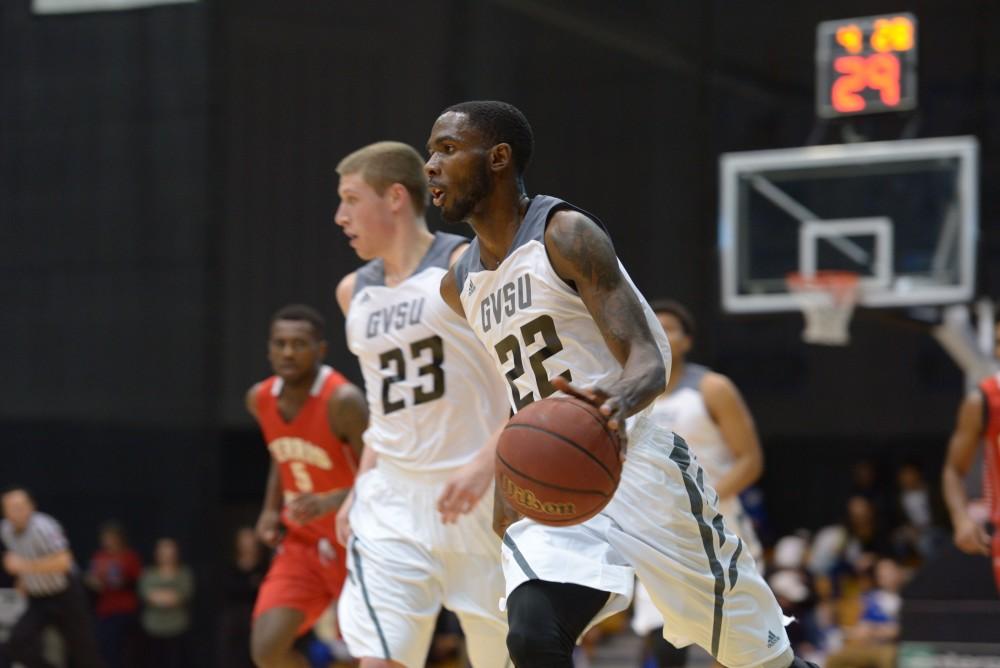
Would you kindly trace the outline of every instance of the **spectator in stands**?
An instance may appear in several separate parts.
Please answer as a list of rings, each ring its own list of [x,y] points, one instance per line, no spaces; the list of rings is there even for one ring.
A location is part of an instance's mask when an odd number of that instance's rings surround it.
[[[841,524],[827,526],[818,531],[812,542],[808,562],[808,570],[817,578],[824,581],[824,586],[829,586],[834,596],[839,596],[843,591],[843,586],[857,580],[860,575],[871,570],[878,556],[890,553],[890,545],[883,525],[878,521],[874,505],[866,495],[854,495],[847,500],[845,519]]]
[[[885,480],[880,480],[879,468],[874,460],[868,458],[864,458],[855,462],[851,472],[851,489],[848,497],[860,496],[868,500],[871,506],[871,513],[876,524],[884,529],[892,526],[891,517],[893,505],[890,485],[884,484]]]
[[[129,547],[123,528],[117,522],[107,522],[100,528],[99,539],[100,547],[93,555],[84,580],[88,587],[96,593],[95,612],[97,620],[97,637],[101,652],[109,668],[121,668],[132,665],[135,652],[138,605],[136,586],[142,567],[139,555]]]
[[[886,527],[880,520],[876,507],[868,497],[856,495],[848,499],[846,527],[848,533],[844,556],[849,565],[853,567],[855,574],[869,569],[878,555],[887,553],[888,545],[885,533]]]
[[[844,633],[847,643],[842,649],[827,659],[826,668],[893,668],[895,664],[896,644],[899,634],[899,613],[901,605],[900,589],[903,583],[902,571],[897,563],[891,559],[883,558],[875,564],[875,587],[863,594],[863,611],[859,620],[856,624],[845,629]]]
[[[824,644],[816,626],[815,611],[817,599],[812,576],[805,568],[808,547],[807,532],[783,537],[775,544],[769,569],[766,578],[780,605],[784,614],[797,620],[786,629],[795,654],[812,661]]]
[[[185,668],[191,664],[188,658],[188,632],[191,624],[189,608],[194,591],[194,581],[190,569],[181,563],[177,542],[171,538],[160,538],[156,545],[153,565],[144,570],[139,581],[139,591],[143,606],[141,620],[147,641],[145,655],[149,668]]]
[[[222,586],[224,598],[219,625],[219,668],[254,668],[250,653],[250,627],[253,609],[259,587],[267,571],[267,564],[253,528],[244,526],[235,533],[235,560],[223,575]]]
[[[913,461],[902,464],[897,473],[898,494],[897,503],[900,520],[892,535],[892,539],[896,555],[903,559],[915,557],[922,559],[928,557],[946,540],[947,536],[935,521],[936,507],[930,490],[919,467]]]
[[[0,523],[0,538],[7,551],[3,555],[3,568],[16,579],[17,587],[27,596],[28,606],[13,628],[1,654],[9,660],[18,662],[27,668],[50,668],[52,664],[42,654],[41,641],[42,633],[47,626],[54,626],[61,634],[69,657],[76,667],[90,668],[103,666],[96,643],[85,593],[79,579],[67,539],[59,523],[49,515],[37,511],[30,493],[24,487],[10,487],[0,495],[4,520]]]

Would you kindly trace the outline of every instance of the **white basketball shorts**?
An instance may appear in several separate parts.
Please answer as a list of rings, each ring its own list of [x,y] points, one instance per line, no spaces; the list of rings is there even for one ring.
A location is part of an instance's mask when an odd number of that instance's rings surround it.
[[[506,615],[499,610],[498,602],[504,591],[499,558],[499,540],[492,530],[492,488],[470,513],[453,525],[442,525],[436,503],[448,474],[409,474],[381,460],[376,468],[356,479],[355,498],[350,514],[353,536],[348,547],[348,578],[337,607],[342,632],[352,656],[383,658],[416,668],[424,665],[441,605],[455,612],[463,628],[470,658],[475,668],[502,668],[508,662],[506,644]]]
[[[729,530],[717,506],[718,496],[704,480],[704,473],[681,438],[647,421],[638,422],[633,430],[619,487],[610,503],[598,516],[573,527],[548,527],[526,519],[512,525],[504,538],[503,561],[507,595],[528,579],[573,583],[610,592],[609,601],[594,622],[626,608],[631,600],[635,575],[643,583],[664,620],[664,637],[678,648],[694,643],[708,650],[721,664],[734,668],[749,668],[769,663],[790,651],[783,614],[741,539]]]

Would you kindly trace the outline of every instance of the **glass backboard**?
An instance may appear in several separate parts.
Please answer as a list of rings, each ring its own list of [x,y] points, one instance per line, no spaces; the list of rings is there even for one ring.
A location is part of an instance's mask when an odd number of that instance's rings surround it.
[[[819,271],[850,271],[860,275],[859,306],[877,308],[948,304],[969,301],[973,295],[975,270],[975,245],[978,226],[978,144],[973,136],[849,144],[724,154],[720,159],[720,224],[719,237],[723,309],[736,313],[795,311],[800,305],[786,284],[790,273],[809,275]]]

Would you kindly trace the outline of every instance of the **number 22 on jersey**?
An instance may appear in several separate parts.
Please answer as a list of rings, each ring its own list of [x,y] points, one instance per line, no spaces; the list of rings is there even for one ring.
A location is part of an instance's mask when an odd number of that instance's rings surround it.
[[[502,366],[511,363],[511,367],[505,375],[510,388],[515,409],[519,410],[536,400],[535,391],[522,395],[517,387],[517,380],[526,373],[522,356],[522,342],[525,349],[536,343],[540,338],[543,345],[527,358],[535,380],[535,386],[541,399],[547,397],[556,391],[544,366],[544,361],[562,350],[563,345],[557,334],[554,322],[549,315],[541,315],[520,327],[520,339],[514,334],[508,335],[495,344],[495,350]],[[572,375],[569,368],[557,375],[572,383]]]

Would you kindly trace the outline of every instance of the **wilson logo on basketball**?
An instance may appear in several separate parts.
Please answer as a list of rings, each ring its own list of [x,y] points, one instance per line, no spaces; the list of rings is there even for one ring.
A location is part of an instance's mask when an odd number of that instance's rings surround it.
[[[524,508],[528,508],[551,515],[568,517],[577,515],[575,503],[566,503],[548,502],[538,499],[532,491],[524,489],[512,481],[508,476],[501,474],[501,483],[502,491],[509,500]]]

